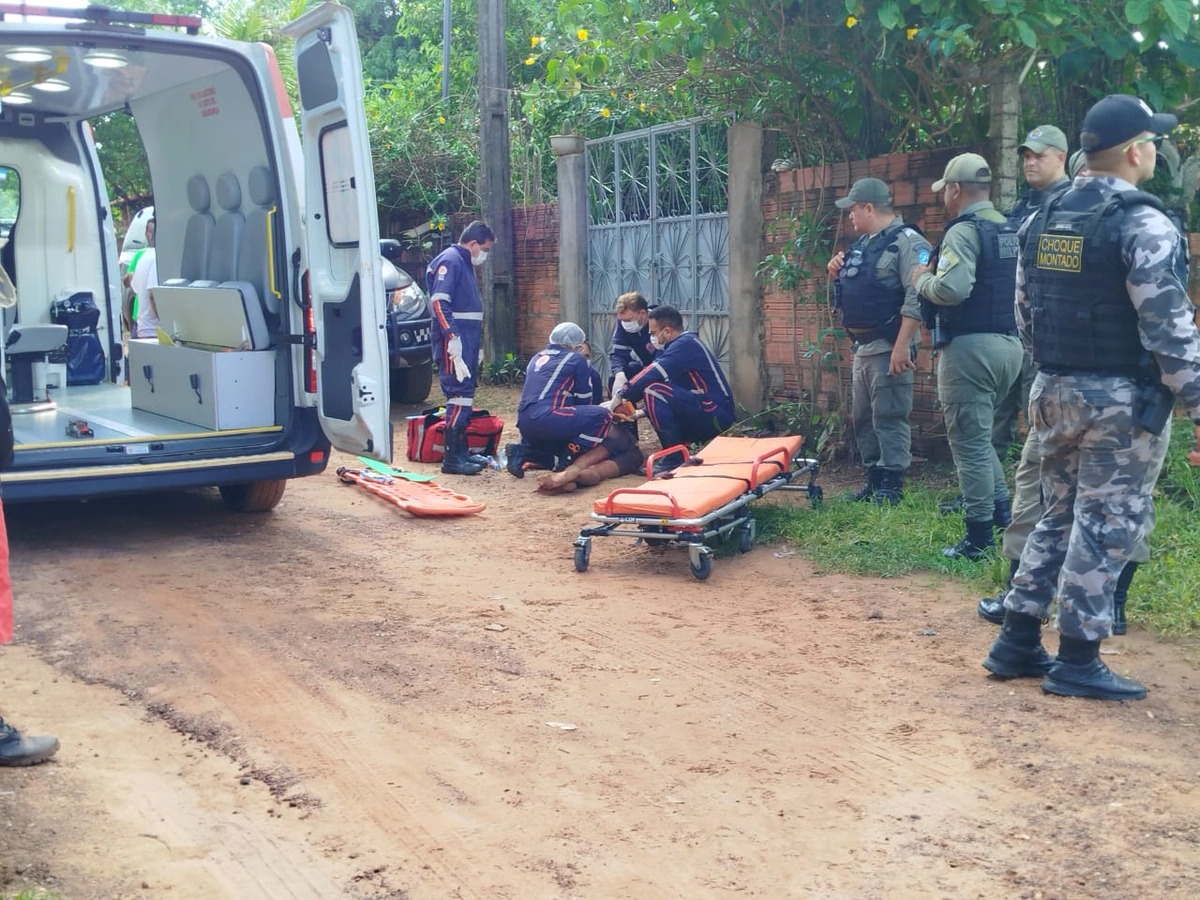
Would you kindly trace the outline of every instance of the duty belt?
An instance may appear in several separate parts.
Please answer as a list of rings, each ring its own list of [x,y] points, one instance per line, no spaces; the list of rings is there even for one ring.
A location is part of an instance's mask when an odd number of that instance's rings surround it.
[[[847,328],[845,329],[855,344],[865,345],[877,340],[891,340],[888,336],[879,329],[861,330],[858,331]]]

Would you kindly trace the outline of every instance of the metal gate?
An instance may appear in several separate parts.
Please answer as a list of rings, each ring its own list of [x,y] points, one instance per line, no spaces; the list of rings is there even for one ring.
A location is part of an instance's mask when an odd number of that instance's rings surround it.
[[[677,307],[684,315],[685,327],[698,333],[728,371],[728,119],[708,119],[663,126],[587,142],[588,225],[588,331],[593,341],[593,361],[607,377],[607,353],[615,325],[614,302],[621,293],[637,290],[652,304]]]

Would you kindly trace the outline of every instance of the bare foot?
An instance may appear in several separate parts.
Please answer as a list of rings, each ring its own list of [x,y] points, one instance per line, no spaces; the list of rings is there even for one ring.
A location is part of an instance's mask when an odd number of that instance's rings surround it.
[[[564,485],[559,485],[555,487],[545,487],[538,484],[538,493],[574,493],[577,486],[574,481],[569,481]]]
[[[559,472],[546,472],[538,477],[539,490],[549,492],[555,491],[561,489],[564,485],[574,482],[574,474],[569,468]]]

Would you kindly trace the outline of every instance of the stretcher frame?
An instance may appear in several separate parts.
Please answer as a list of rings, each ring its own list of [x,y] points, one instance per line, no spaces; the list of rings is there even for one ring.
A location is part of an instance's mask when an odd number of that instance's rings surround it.
[[[711,576],[713,551],[708,542],[737,530],[738,553],[748,553],[755,546],[756,526],[750,507],[751,503],[776,490],[804,491],[814,507],[823,500],[823,489],[815,483],[819,473],[819,460],[796,455],[790,458],[790,469],[779,473],[700,517],[681,517],[593,512],[590,517],[602,524],[583,527],[574,543],[574,564],[577,572],[586,572],[590,564],[592,539],[598,537],[630,537],[656,548],[682,546],[687,547],[690,573],[698,580],[707,580]],[[619,488],[611,492],[605,504],[611,509],[614,500],[622,495],[647,495],[666,496],[677,511],[678,506],[667,490],[655,490],[644,485],[636,488]],[[646,461],[647,478],[668,483],[669,476],[653,479],[653,465],[656,460],[680,451],[684,454],[684,467],[690,463],[691,457],[686,446],[678,445],[654,453]],[[786,449],[782,447],[757,456],[752,472]],[[806,484],[793,483],[805,475],[808,479]]]

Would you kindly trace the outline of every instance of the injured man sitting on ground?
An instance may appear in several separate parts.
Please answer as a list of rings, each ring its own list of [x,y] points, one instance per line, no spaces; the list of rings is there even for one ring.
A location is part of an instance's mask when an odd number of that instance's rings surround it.
[[[614,414],[607,406],[593,403],[591,368],[583,350],[587,338],[580,326],[571,322],[562,322],[551,331],[548,345],[534,356],[529,363],[518,409],[517,425],[522,442],[506,447],[508,472],[521,479],[529,468],[548,469],[538,479],[538,490],[547,493],[563,493],[636,471],[644,458],[631,434],[624,428],[613,428]],[[623,412],[632,417],[632,410],[623,408]]]

